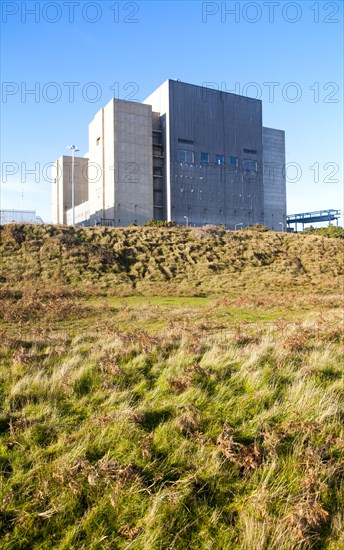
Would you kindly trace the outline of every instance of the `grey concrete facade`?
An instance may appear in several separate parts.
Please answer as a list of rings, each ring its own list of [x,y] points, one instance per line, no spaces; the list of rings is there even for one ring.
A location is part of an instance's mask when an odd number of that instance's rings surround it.
[[[90,225],[97,225],[126,226],[134,223],[139,225],[153,218],[153,175],[152,110],[151,106],[125,101],[119,101],[113,99],[104,108],[97,112],[89,127],[88,175],[88,204],[81,204],[77,195],[75,202],[75,220],[77,224]],[[64,223],[71,223],[72,217],[72,211],[65,211]],[[57,206],[58,201],[53,195],[54,209],[61,208],[61,203]],[[68,185],[65,193],[69,196],[70,190]],[[76,173],[75,179],[77,187],[79,181]],[[71,202],[68,202],[67,209],[71,207]],[[57,162],[58,169],[61,164]]]
[[[286,185],[285,162],[285,135],[284,131],[263,127],[263,173],[264,195],[264,224],[274,231],[279,231],[286,228]]]
[[[262,102],[258,100],[171,80],[167,80],[142,103],[112,100],[97,113],[89,126],[88,181],[88,205],[82,204],[76,199],[76,223],[126,226],[135,223],[139,225],[150,219],[171,221],[199,226],[206,224],[223,224],[232,230],[237,225],[265,224],[276,231],[285,227],[286,213],[284,132],[262,127]],[[65,208],[68,202],[55,193],[53,201],[55,211],[60,213],[53,218],[61,220],[61,200]],[[63,196],[70,197],[68,181]],[[70,214],[63,219],[69,223],[72,218]]]
[[[285,148],[278,130],[263,142],[262,103],[258,100],[176,81],[168,80],[146,99],[144,103],[151,104],[154,111],[160,112],[163,149],[165,156],[162,185],[164,201],[163,208],[165,219],[185,224],[186,219],[191,225],[224,224],[230,229],[238,225],[265,224],[272,228],[271,219],[275,230],[282,230],[279,221],[284,223],[286,218],[285,181],[283,177],[285,161]],[[268,163],[277,160],[282,170],[274,181],[264,180],[264,154]],[[179,157],[183,150],[189,158],[182,162]]]
[[[153,120],[154,123],[155,137],[160,133],[161,153],[162,160],[161,167],[161,180],[158,184],[157,177],[153,181],[153,187],[159,186],[161,193],[161,200],[162,206],[157,208],[156,199],[154,203],[154,219],[159,220],[159,219],[171,221],[171,203],[170,166],[171,162],[170,153],[170,128],[169,105],[169,80],[167,80],[146,99],[143,103],[151,106],[154,113]]]
[[[231,229],[238,223],[249,225],[255,223],[263,223],[264,207],[262,173],[262,110],[261,101],[226,93],[217,92],[200,87],[170,81],[170,128],[171,160],[171,215],[173,222],[182,223],[186,214],[190,224],[201,225],[208,223],[224,224]],[[179,162],[178,153],[182,150],[193,151],[194,163]],[[252,160],[256,170],[245,170],[244,160]],[[209,162],[202,162],[202,153],[208,154]],[[236,160],[237,166],[231,166],[230,157]],[[224,158],[219,165],[219,157]]]
[[[92,161],[90,168],[89,194],[90,198],[90,224],[107,222],[117,226],[126,226],[132,223],[141,224],[148,220],[153,218],[153,196],[152,181],[153,177],[152,158],[152,110],[150,106],[132,102],[111,100],[106,106],[97,113],[89,127],[89,156]],[[93,171],[93,179],[91,175],[91,167]]]
[[[71,208],[72,204],[72,156],[61,156],[54,164],[52,171],[52,220],[54,224],[67,224],[67,210]],[[88,158],[80,157],[75,157],[74,162],[74,175],[75,205],[88,201]]]

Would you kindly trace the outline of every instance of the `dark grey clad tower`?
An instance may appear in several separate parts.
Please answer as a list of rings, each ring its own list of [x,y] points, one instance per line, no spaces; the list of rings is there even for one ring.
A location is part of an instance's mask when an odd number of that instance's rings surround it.
[[[208,223],[224,224],[229,228],[234,228],[236,224],[251,225],[257,223],[266,223],[264,195],[264,185],[262,107],[261,101],[225,92],[218,91],[177,81],[168,80],[144,102],[152,105],[153,111],[160,113],[162,149],[164,153],[164,161],[163,178],[160,182],[161,190],[155,197],[162,197],[161,218],[184,224],[186,218],[190,224],[201,225]],[[284,199],[278,207],[275,223],[275,230],[278,217],[282,223],[285,219],[285,183],[284,185]],[[280,158],[274,157],[274,161],[279,161],[280,168],[284,167],[284,150],[280,149]],[[271,158],[266,150],[264,158]],[[154,212],[158,217],[159,211],[155,207]],[[270,142],[265,139],[267,148]]]

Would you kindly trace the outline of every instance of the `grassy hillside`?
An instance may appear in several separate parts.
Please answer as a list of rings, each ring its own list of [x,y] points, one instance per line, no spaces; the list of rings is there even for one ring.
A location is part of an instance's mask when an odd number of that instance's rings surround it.
[[[10,225],[1,228],[0,349],[0,459],[1,481],[0,532],[2,549],[54,548],[163,550],[168,549],[339,549],[344,547],[343,488],[343,332],[342,319],[343,245],[341,240],[311,235],[274,234],[248,230],[234,233],[213,229],[162,228],[86,229],[46,226]]]
[[[5,225],[1,231],[1,247],[3,262],[2,282],[21,287],[21,281],[43,284],[60,283],[74,286],[96,285],[97,293],[101,289],[117,295],[123,293],[163,294],[194,295],[198,293],[217,294],[231,290],[251,289],[255,290],[280,289],[286,285],[290,288],[301,289],[312,286],[315,290],[332,288],[334,279],[343,274],[343,246],[339,239],[325,239],[320,236],[267,233],[251,230],[232,232],[212,228],[206,229],[136,227],[124,229],[88,228],[18,225]]]

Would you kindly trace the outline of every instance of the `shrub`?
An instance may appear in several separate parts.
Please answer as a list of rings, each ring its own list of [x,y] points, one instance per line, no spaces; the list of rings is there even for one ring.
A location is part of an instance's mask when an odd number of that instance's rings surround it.
[[[161,220],[148,220],[144,225],[144,226],[149,227],[165,227],[169,228],[178,226],[177,225],[176,222],[172,222]]]
[[[251,226],[247,226],[244,230],[253,230],[257,232],[266,232],[271,230],[266,226],[261,224],[255,224]]]
[[[309,226],[311,227],[305,229],[304,232],[306,234],[310,234],[319,235],[324,237],[335,238],[340,238],[344,239],[344,228],[340,226],[335,226],[329,223],[328,227],[316,228],[313,227],[315,226]]]

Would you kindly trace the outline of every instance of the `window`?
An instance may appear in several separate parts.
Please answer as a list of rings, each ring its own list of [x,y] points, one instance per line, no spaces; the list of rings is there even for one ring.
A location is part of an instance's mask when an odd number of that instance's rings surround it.
[[[243,149],[244,153],[253,154],[257,154],[257,150],[246,148]]]
[[[194,163],[194,152],[192,151],[182,150],[178,150],[178,161],[181,162],[190,163]]]
[[[257,172],[257,161],[249,159],[244,159],[243,162],[243,166],[244,170],[249,171],[253,171]]]
[[[216,164],[219,165],[224,164],[224,155],[221,155],[217,154],[215,160]]]
[[[234,156],[230,156],[229,159],[229,165],[232,167],[236,167],[234,168],[238,167],[238,157]]]
[[[192,140],[178,138],[178,143],[186,144],[190,144],[193,145],[194,141]]]
[[[201,152],[201,158],[200,156],[201,162],[202,163],[209,163],[209,153]]]

